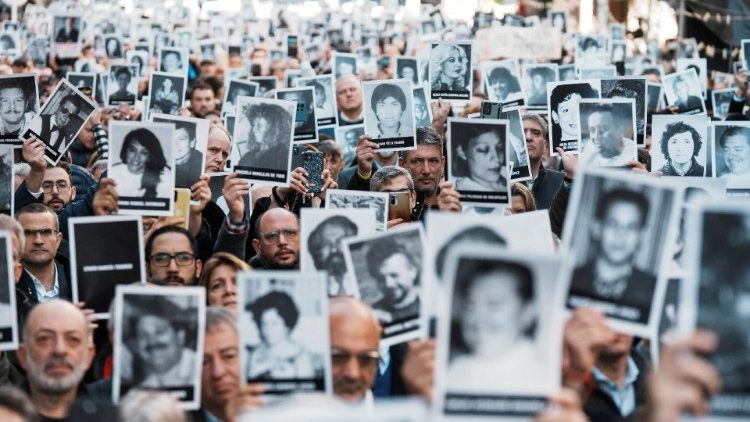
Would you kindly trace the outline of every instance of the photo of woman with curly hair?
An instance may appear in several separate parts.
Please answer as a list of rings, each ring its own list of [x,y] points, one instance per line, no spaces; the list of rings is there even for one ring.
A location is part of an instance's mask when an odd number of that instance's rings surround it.
[[[440,99],[467,100],[471,98],[471,78],[472,74],[471,57],[471,43],[440,43],[433,45],[430,55],[429,72],[431,86],[432,90],[431,99]]]

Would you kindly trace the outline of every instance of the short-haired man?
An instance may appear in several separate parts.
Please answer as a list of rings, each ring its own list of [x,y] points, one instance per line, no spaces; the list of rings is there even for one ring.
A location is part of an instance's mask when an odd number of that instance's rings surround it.
[[[560,172],[553,170],[544,168],[542,161],[548,154],[549,143],[548,140],[548,130],[547,121],[542,117],[537,114],[530,113],[522,116],[522,122],[526,144],[531,170],[532,180],[526,183],[532,191],[538,209],[548,209],[550,206],[555,195],[562,184],[565,176]]]
[[[0,83],[0,138],[9,138],[14,139],[19,137],[23,134],[23,130],[28,127],[34,115],[33,111],[27,111],[28,96],[21,86],[12,85],[10,82]]]
[[[146,242],[145,248],[146,268],[149,281],[159,285],[186,286],[196,285],[202,269],[202,263],[198,256],[198,248],[196,239],[186,230],[180,226],[169,225],[158,229],[152,233]]]
[[[570,295],[592,299],[616,301],[620,305],[640,309],[650,305],[656,283],[655,275],[636,267],[634,260],[643,239],[650,208],[649,201],[642,193],[622,188],[614,188],[602,194],[597,201],[590,232],[591,242],[589,258],[584,264],[576,268],[572,277]]]
[[[360,81],[355,75],[347,75],[338,79],[336,83],[336,94],[338,113],[338,120],[340,126],[350,125],[363,123],[364,119],[363,110],[363,95]]]
[[[690,88],[686,80],[682,76],[677,76],[672,83],[673,90],[676,96],[676,100],[674,104],[677,108],[679,112],[686,112],[698,110],[702,110],[703,105],[702,100],[698,97],[690,94]]]
[[[202,118],[207,114],[216,110],[216,97],[213,88],[206,81],[197,81],[193,88],[190,95],[190,105],[192,113],[195,117]]]
[[[26,370],[28,383],[25,387],[39,414],[50,420],[66,420],[79,392],[79,385],[94,356],[94,347],[90,337],[89,322],[83,312],[71,303],[60,300],[51,300],[35,307],[30,313],[24,325],[22,341],[17,353],[20,364]]]
[[[415,317],[419,315],[420,302],[419,297],[419,279],[420,271],[419,266],[404,245],[393,242],[385,242],[370,250],[367,257],[368,271],[377,282],[379,291],[383,294],[383,298],[372,305],[380,321],[387,323],[391,323]]]
[[[299,236],[299,222],[297,216],[284,208],[272,208],[261,215],[256,221],[256,230],[257,238],[251,241],[257,255],[250,260],[249,264],[256,269],[299,269],[299,253],[300,249]]]
[[[719,147],[723,150],[724,161],[727,170],[719,172],[719,177],[725,179],[729,189],[750,186],[750,128],[739,126],[735,126],[727,129],[719,138]]]
[[[372,407],[372,394],[370,390],[375,380],[378,370],[380,358],[379,345],[382,329],[374,312],[368,305],[357,299],[350,297],[334,297],[329,302],[329,312],[333,389],[335,395],[339,398],[350,402],[359,403],[365,407]]]
[[[40,134],[40,137],[48,142],[51,148],[57,151],[62,151],[73,139],[78,129],[84,124],[78,114],[81,109],[81,99],[73,93],[63,98],[53,114],[42,114],[40,119],[41,127],[36,127],[32,124],[31,129],[36,133]]]
[[[419,221],[422,216],[423,208],[417,208],[417,195],[415,190],[415,186],[410,173],[406,170],[402,168],[394,166],[386,166],[375,172],[370,180],[370,190],[374,192],[396,193],[399,192],[409,192],[410,201],[411,217],[411,221]],[[402,222],[400,218],[388,222],[389,228]]]
[[[613,108],[607,105],[597,105],[589,115],[587,123],[589,137],[582,146],[581,160],[587,166],[623,166],[629,161],[634,160],[637,156],[637,147],[634,139],[624,138],[625,128],[624,122],[615,115]]]
[[[347,217],[342,215],[337,215],[328,218],[322,222],[310,233],[307,243],[307,249],[312,257],[316,269],[326,273],[329,296],[343,295],[347,292],[353,292],[345,284],[346,266],[341,243],[342,239],[358,235],[358,226]]]
[[[208,143],[206,153],[206,160],[204,169],[204,173],[212,173],[223,172],[225,168],[227,160],[231,151],[231,137],[227,130],[221,126],[212,126],[209,130]]]
[[[35,203],[27,206],[18,211],[16,217],[24,230],[25,241],[22,259],[24,270],[17,287],[26,295],[32,303],[44,302],[51,299],[59,298],[68,300],[72,299],[71,287],[66,274],[66,269],[55,260],[64,237],[59,231],[57,214],[52,210],[44,205]]]
[[[30,166],[30,170],[25,180],[15,192],[15,206],[16,211],[31,203],[42,203],[52,209],[59,214],[76,196],[76,188],[73,184],[69,163],[61,162],[56,166],[48,166],[44,156],[44,143],[37,139],[29,139],[24,142],[22,153],[24,158]]]

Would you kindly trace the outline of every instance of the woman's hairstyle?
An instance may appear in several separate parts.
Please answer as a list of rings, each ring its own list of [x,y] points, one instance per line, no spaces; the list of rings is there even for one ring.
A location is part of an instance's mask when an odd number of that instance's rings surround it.
[[[299,311],[293,299],[287,293],[279,291],[272,291],[257,299],[252,303],[247,305],[246,309],[252,313],[254,321],[261,332],[261,320],[264,313],[271,309],[275,309],[284,322],[287,328],[292,329],[296,324],[299,318]]]
[[[291,115],[282,107],[276,104],[249,104],[242,110],[248,121],[251,122],[257,118],[264,118],[269,124],[269,128],[264,140],[259,140],[266,143],[275,143],[281,140],[288,140],[292,125]]]
[[[575,95],[579,95],[583,98],[598,98],[598,93],[587,83],[573,83],[571,84],[567,84],[559,85],[552,89],[549,100],[549,103],[551,112],[558,113],[557,109],[560,103],[571,99]],[[552,139],[559,139],[562,134],[560,126],[552,120]]]
[[[401,107],[402,113],[406,107],[406,97],[402,90],[396,85],[388,83],[384,83],[377,86],[373,91],[371,99],[371,107],[374,112],[377,108],[377,104],[389,97],[391,97],[398,101]]]
[[[188,134],[191,144],[196,138],[196,126],[194,123],[175,120],[170,122],[175,124],[175,131],[181,129],[185,130]]]
[[[209,282],[214,270],[223,265],[231,267],[237,272],[251,270],[249,265],[232,254],[224,252],[216,252],[204,263],[201,275],[199,279],[199,284],[207,289],[209,288]]]
[[[532,191],[525,185],[521,183],[517,182],[513,184],[511,190],[511,196],[519,196],[523,199],[525,212],[534,211],[537,209],[535,200]]]
[[[430,81],[432,81],[433,89],[439,89],[441,84],[440,77],[442,70],[442,64],[449,58],[452,51],[458,51],[461,59],[468,63],[466,51],[459,45],[448,43],[442,43],[437,45],[433,48],[431,53],[430,74]],[[470,72],[465,72],[464,77],[453,82],[451,89],[458,90],[464,90],[468,82],[466,79]]]
[[[439,278],[442,278],[447,256],[451,248],[460,243],[465,242],[491,244],[493,248],[504,249],[507,247],[507,241],[499,234],[489,227],[483,226],[473,226],[463,230],[456,234],[440,248],[435,260],[435,271]]]
[[[463,148],[464,152],[467,157],[472,145],[479,137],[485,134],[492,134],[496,135],[502,146],[501,150],[505,152],[505,135],[498,132],[498,127],[492,125],[467,123],[460,125],[461,140],[465,140],[465,142],[452,142],[453,155],[452,166],[452,174],[457,177],[466,177],[470,176],[470,167],[468,162],[468,158],[465,160],[458,155],[459,148]],[[452,135],[458,133],[455,122],[452,131]],[[505,153],[501,154],[503,158],[502,165],[505,165]]]
[[[132,143],[136,143],[141,145],[150,153],[141,180],[141,188],[145,190],[144,197],[152,198],[156,196],[156,187],[161,181],[160,176],[163,170],[168,167],[166,159],[158,139],[155,134],[148,129],[140,128],[131,131],[125,136],[120,154],[120,158],[123,163],[127,164],[127,152]]]
[[[693,143],[693,157],[697,156],[702,146],[702,139],[698,131],[693,127],[682,122],[675,122],[667,125],[663,134],[660,140],[660,149],[665,158],[670,159],[668,151],[668,141],[674,136],[681,133],[688,132],[690,133]]]
[[[491,85],[497,81],[501,80],[505,80],[507,84],[507,89],[511,92],[515,92],[522,91],[517,77],[512,74],[508,68],[504,67],[495,67],[490,73],[488,79],[489,84]]]

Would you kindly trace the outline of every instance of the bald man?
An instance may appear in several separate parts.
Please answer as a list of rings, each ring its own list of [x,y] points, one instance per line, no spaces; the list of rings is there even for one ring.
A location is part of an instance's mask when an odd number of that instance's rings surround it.
[[[367,406],[372,404],[372,394],[370,390],[377,376],[380,357],[379,346],[382,329],[374,312],[370,306],[359,300],[351,297],[334,297],[329,300],[329,311],[332,369],[334,394],[341,399]]]
[[[23,341],[17,352],[19,362],[27,372],[28,384],[24,386],[36,408],[37,412],[45,418],[56,419],[66,418],[79,392],[79,385],[94,356],[94,347],[90,337],[89,323],[84,313],[70,302],[57,299],[52,299],[35,306],[29,314],[23,329]]]
[[[363,123],[363,95],[360,81],[356,76],[350,75],[339,77],[336,84],[336,95],[339,124],[341,126],[359,124]]]

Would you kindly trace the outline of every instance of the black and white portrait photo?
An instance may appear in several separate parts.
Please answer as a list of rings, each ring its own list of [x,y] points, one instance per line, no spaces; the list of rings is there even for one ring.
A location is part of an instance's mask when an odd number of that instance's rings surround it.
[[[19,334],[16,309],[15,278],[14,271],[13,248],[10,232],[4,231],[0,231],[0,273],[2,282],[0,282],[0,350],[13,350],[17,349],[19,340]]]
[[[557,67],[558,75],[558,81],[570,81],[578,79],[576,74],[576,70],[575,65],[571,64],[561,65]],[[546,102],[546,86],[544,87],[545,97],[545,104]]]
[[[111,60],[116,59],[120,59],[124,58],[124,55],[122,46],[122,42],[119,36],[112,35],[110,36],[105,36],[104,39],[105,51],[107,58]]]
[[[741,41],[742,57],[742,67],[746,72],[750,71],[750,39],[744,39]]]
[[[642,77],[618,77],[609,79],[605,78],[601,79],[601,98],[618,99],[634,99],[636,110],[635,119],[637,136],[634,138],[639,146],[645,145],[646,117],[646,79]]]
[[[112,65],[109,73],[108,90],[108,105],[115,106],[122,104],[134,105],[137,98],[139,77],[137,67],[133,65]]]
[[[263,383],[266,394],[285,394],[297,392],[331,392],[330,342],[329,338],[328,303],[324,280],[320,273],[308,273],[303,277],[301,272],[282,271],[238,272],[237,279],[242,383]]]
[[[296,81],[302,74],[301,70],[297,69],[285,69],[284,72],[284,87],[289,88],[293,88],[297,86]]]
[[[468,42],[444,42],[440,43],[432,43],[429,58],[429,80],[431,87],[431,99],[460,100],[470,100],[472,95],[471,88],[473,71],[472,54],[472,44]]]
[[[553,82],[557,82],[557,64],[546,63],[544,64],[526,65],[523,69],[523,75],[525,99],[526,106],[530,109],[542,109],[547,107],[548,96],[547,95],[547,84]]]
[[[679,203],[674,186],[647,176],[592,169],[583,174],[580,189],[574,189],[571,200],[570,219],[565,221],[563,241],[572,253],[574,264],[566,307],[570,308],[589,307],[599,309],[607,316],[614,330],[633,335],[649,335],[658,320],[661,303],[657,282],[666,282],[665,274],[672,257],[667,246],[673,237],[679,212]]]
[[[414,85],[415,86],[419,84],[419,70],[417,58],[413,57],[399,56],[395,58],[396,62],[396,78],[405,79],[411,80]]]
[[[627,53],[626,43],[623,41],[613,41],[610,50],[610,62],[614,64],[615,63],[620,63],[625,61]]]
[[[662,82],[667,106],[675,106],[679,114],[702,114],[706,113],[705,105],[702,96],[701,86],[694,67],[681,72],[668,74],[663,77]]]
[[[187,49],[179,48],[173,48],[163,47],[159,53],[159,71],[168,74],[176,76],[187,76],[188,70],[189,51]]]
[[[504,61],[492,61],[482,62],[480,66],[482,71],[484,86],[490,101],[508,103],[514,100],[523,100],[523,92],[518,71],[518,65],[517,60],[506,60]]]
[[[276,99],[292,102],[296,104],[294,123],[294,141],[301,143],[309,143],[317,141],[317,122],[315,112],[314,87],[305,87],[301,88],[289,88],[276,90]]]
[[[13,59],[19,56],[22,51],[20,48],[20,43],[16,32],[4,30],[5,31],[0,31],[0,54],[7,57]]]
[[[549,102],[547,110],[550,120],[549,131],[550,153],[556,155],[556,148],[560,147],[566,152],[574,152],[579,151],[579,124],[578,101],[582,99],[594,99],[600,97],[600,82],[596,80],[581,80],[569,82],[560,82],[552,84],[547,88]]]
[[[567,32],[566,17],[566,12],[563,10],[549,10],[547,15],[550,22],[551,26],[560,30],[563,34]]]
[[[707,58],[678,58],[676,61],[676,72],[682,72],[690,69],[694,69],[696,73],[703,97],[705,97],[708,81]]]
[[[607,45],[607,36],[603,35],[598,35],[592,34],[590,35],[576,34],[575,63],[578,65],[599,66],[608,64],[609,60]]]
[[[301,77],[296,80],[297,87],[312,87],[314,90],[314,98],[315,102],[314,113],[317,120],[318,128],[333,126],[337,125],[337,118],[336,101],[334,83],[332,76],[328,75],[321,75],[312,77]]]
[[[708,121],[704,115],[689,116],[685,115],[655,114],[652,118],[652,146],[651,151],[652,169],[660,171],[663,176],[688,176],[701,177],[705,176],[705,169],[707,153],[707,127]]]
[[[692,290],[693,296],[688,299],[698,306],[689,308],[689,320],[696,326],[710,331],[717,336],[717,347],[707,358],[717,372],[722,382],[720,391],[712,397],[710,411],[717,416],[716,420],[744,420],[750,417],[750,407],[747,403],[747,398],[750,394],[750,382],[747,375],[750,370],[750,336],[747,329],[750,318],[747,304],[750,300],[750,262],[746,259],[750,253],[750,215],[746,204],[717,204],[699,206],[686,237],[693,240],[687,260],[692,263],[690,274],[696,290]]]
[[[149,55],[147,51],[133,50],[128,50],[126,53],[126,63],[132,66],[136,66],[138,78],[145,78],[149,69]]]
[[[233,169],[239,173],[241,177],[259,183],[288,184],[295,124],[296,104],[290,101],[251,97],[238,97],[233,140],[231,158],[233,165]]]
[[[713,113],[714,117],[721,119],[723,119],[727,116],[732,100],[734,94],[736,90],[735,88],[726,88],[724,89],[720,89],[712,90],[711,94]]]
[[[216,62],[217,58],[216,57],[216,42],[213,40],[207,40],[205,41],[201,41],[199,48],[200,48],[201,59]]]
[[[360,124],[356,125],[349,125],[337,127],[335,132],[337,144],[342,148],[342,156],[345,166],[353,164],[356,157],[356,148],[359,137],[365,133],[364,124]]]
[[[192,48],[193,40],[193,34],[190,28],[176,28],[175,31],[176,38],[175,41],[175,47],[184,48],[188,50]]]
[[[421,321],[424,290],[420,279],[424,247],[423,227],[419,225],[409,225],[406,229],[393,230],[373,235],[366,235],[344,240],[344,252],[347,268],[354,276],[358,290],[355,295],[372,306],[383,328],[380,346],[384,347],[421,337],[427,332]]]
[[[278,81],[277,77],[271,76],[264,76],[262,77],[254,77],[250,78],[250,81],[258,83],[258,89],[255,97],[265,97],[269,92],[277,89]]]
[[[51,163],[56,164],[74,141],[87,120],[97,107],[89,98],[79,91],[67,80],[62,79],[49,97],[38,115],[31,120],[28,130],[23,134],[23,138],[27,139],[32,136],[36,137],[45,143],[45,157]]]
[[[39,106],[36,76],[32,74],[23,74],[21,75],[12,75],[0,76],[0,145],[22,145],[21,137],[29,126],[39,110]]]
[[[115,121],[110,123],[108,176],[116,181],[119,198],[118,205],[122,214],[150,215],[171,215],[174,199],[175,177],[175,166],[173,138],[174,125],[169,123],[155,123],[120,121]]]
[[[377,52],[377,48],[373,48],[372,46],[364,46],[356,49],[357,63],[357,69],[371,74],[377,72],[377,60],[378,56]]]
[[[532,178],[530,165],[523,126],[519,107],[512,108],[504,108],[499,118],[508,121],[507,156],[506,161],[514,164],[510,174],[510,181],[524,181]]]
[[[185,409],[197,409],[200,404],[206,305],[205,287],[183,287],[179,289],[163,286],[129,286],[116,287],[115,307],[112,397],[115,403],[131,389],[161,390],[174,396]]]
[[[259,89],[258,83],[242,79],[229,79],[226,87],[224,91],[225,97],[222,106],[222,113],[227,113],[233,115],[236,113],[236,108],[237,98],[245,96],[248,97],[255,97]]]
[[[203,174],[210,122],[206,119],[158,114],[151,115],[153,122],[170,123],[174,124],[173,142],[175,165],[175,188],[190,188],[199,181],[201,174]]]
[[[178,115],[179,110],[182,106],[184,101],[187,83],[187,78],[184,76],[178,76],[163,72],[152,72],[149,87],[149,106],[147,110],[149,115],[153,113],[160,113],[174,115]]]
[[[649,113],[651,113],[661,108],[662,98],[662,85],[660,84],[647,81],[647,109]]]
[[[411,82],[404,79],[397,79],[385,81],[366,81],[362,83],[363,95],[365,132],[372,136],[372,141],[379,145],[379,151],[395,151],[416,149],[416,127],[414,121],[414,103]]]
[[[352,209],[367,208],[375,210],[375,231],[382,232],[386,230],[388,218],[388,205],[389,195],[384,192],[371,192],[351,190],[337,189],[327,193],[326,198],[325,207],[329,209]]]
[[[301,243],[305,252],[301,255],[300,267],[301,271],[306,274],[316,271],[324,273],[326,282],[326,288],[329,296],[355,295],[358,290],[353,278],[353,273],[348,273],[343,252],[343,240],[348,238],[374,234],[376,225],[376,209],[365,208],[355,209],[351,207],[328,207],[328,209],[306,209],[302,211],[301,220]]]
[[[95,91],[96,87],[96,73],[88,72],[69,72],[66,74],[66,78],[76,89],[80,90],[83,88],[89,88]]]
[[[80,15],[55,15],[53,19],[52,44],[52,54],[62,58],[74,58],[79,56],[82,39],[81,34],[82,19]]]
[[[95,217],[78,217],[70,219],[70,254],[73,301],[78,302],[85,302],[88,308],[104,318],[108,318],[110,305],[115,295],[116,285],[127,285],[146,280],[144,265],[145,261],[143,245],[143,230],[140,216],[97,216]]]
[[[109,72],[104,72],[100,73],[96,73],[96,76],[94,86],[94,98],[97,104],[101,107],[106,106],[107,92],[107,82],[109,78]],[[146,110],[149,108],[145,107],[143,108]],[[144,107],[146,103],[144,100]]]
[[[421,127],[430,126],[432,123],[432,110],[429,102],[427,99],[427,95],[424,87],[413,88],[414,109],[415,127]]]
[[[448,118],[447,153],[448,179],[459,193],[464,204],[473,204],[486,207],[501,207],[509,203],[506,147],[508,132],[508,120],[498,120],[458,118]]]
[[[531,256],[463,248],[456,251],[448,265],[446,280],[448,295],[447,313],[438,314],[438,348],[436,358],[436,378],[439,408],[442,413],[464,418],[471,417],[532,416],[546,407],[548,395],[558,389],[562,353],[557,345],[561,340],[562,322],[559,315],[564,299],[564,290],[557,281],[561,265],[560,259],[550,255],[535,254]],[[503,402],[496,409],[490,404],[494,401]]]
[[[727,193],[729,197],[740,199],[750,199],[750,122],[712,122],[713,138],[713,150],[714,176],[726,180],[727,186]]]
[[[0,145],[0,214],[13,215],[14,206],[14,189],[15,191],[13,164],[14,149],[12,145]]]
[[[633,99],[580,99],[578,103],[579,109],[580,151],[579,164],[582,168],[595,167],[615,167],[624,166],[628,161],[637,161],[637,146],[634,139],[636,134],[635,119],[635,105]]]
[[[352,75],[356,76],[358,71],[357,66],[357,55],[355,54],[334,52],[332,55],[332,68],[335,79],[337,80],[343,76]]]
[[[598,66],[582,66],[578,67],[579,79],[599,79],[612,78],[616,77],[617,73],[615,65],[600,65]]]

